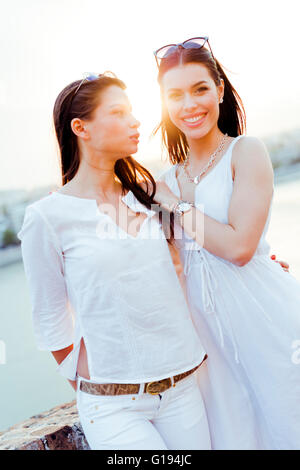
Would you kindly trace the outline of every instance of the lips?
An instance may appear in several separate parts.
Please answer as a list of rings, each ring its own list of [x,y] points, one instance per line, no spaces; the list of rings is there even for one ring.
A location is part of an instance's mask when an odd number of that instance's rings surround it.
[[[207,113],[193,113],[195,114],[186,115],[186,116],[182,118],[182,120],[186,126],[191,127],[196,127],[202,124],[206,117]]]
[[[139,142],[139,138],[140,134],[138,133],[136,134],[135,134],[131,136],[130,137],[131,141],[132,139],[133,141],[138,143]]]

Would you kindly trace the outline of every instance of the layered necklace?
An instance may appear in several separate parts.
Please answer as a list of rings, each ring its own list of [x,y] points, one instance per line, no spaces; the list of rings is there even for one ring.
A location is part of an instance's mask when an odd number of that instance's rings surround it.
[[[227,132],[223,137],[218,147],[210,157],[208,163],[202,168],[201,172],[197,176],[193,177],[188,173],[187,166],[189,165],[190,157],[189,159],[190,155],[188,152],[186,160],[179,166],[182,166],[184,174],[188,181],[197,185],[200,181],[201,176],[204,175],[214,162],[218,153],[220,153],[223,149],[228,136]]]

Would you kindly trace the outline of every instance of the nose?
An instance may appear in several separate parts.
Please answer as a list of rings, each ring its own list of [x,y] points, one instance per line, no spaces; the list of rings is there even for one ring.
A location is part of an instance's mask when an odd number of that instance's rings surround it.
[[[186,111],[190,111],[196,108],[197,107],[197,103],[195,101],[193,97],[190,93],[186,93],[184,96],[183,105],[184,110]]]
[[[139,127],[141,123],[135,118],[133,116],[132,121],[131,127],[136,128],[138,128]]]

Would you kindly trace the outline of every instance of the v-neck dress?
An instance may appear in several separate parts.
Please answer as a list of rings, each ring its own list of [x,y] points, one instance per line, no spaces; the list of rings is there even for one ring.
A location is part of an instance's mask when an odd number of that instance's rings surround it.
[[[167,242],[157,216],[140,203],[130,190],[122,199],[134,212],[142,212],[147,215],[136,237],[130,235],[116,224],[111,217],[99,210],[96,200],[77,197],[55,192],[27,206],[22,227],[18,234],[21,244],[24,267],[30,290],[34,331],[39,350],[57,351],[74,343],[74,348],[57,369],[58,373],[75,381],[81,337],[86,345],[90,380],[101,383],[140,383],[159,380],[191,369],[202,362],[206,354],[196,330],[174,267]]]
[[[287,449],[300,449],[300,283],[290,274],[285,272],[280,265],[269,258],[270,248],[266,238],[271,212],[271,208],[256,251],[250,262],[241,267],[212,254],[192,240],[180,227],[182,236],[176,240],[184,267],[187,299],[202,342],[208,354],[207,366],[198,371],[199,385],[203,392],[209,420],[214,448]],[[231,167],[232,152],[235,144],[243,135],[233,140],[219,162],[195,188],[195,203],[199,210],[222,223],[228,223],[228,212],[233,190]],[[174,165],[160,176],[176,195],[181,196],[175,171],[178,165]]]

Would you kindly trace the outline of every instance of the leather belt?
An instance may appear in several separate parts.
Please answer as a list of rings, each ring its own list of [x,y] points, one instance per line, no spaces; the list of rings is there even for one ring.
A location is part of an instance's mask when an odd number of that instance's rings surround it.
[[[140,386],[140,384],[117,384],[111,383],[107,384],[103,384],[88,382],[81,380],[80,385],[80,390],[87,393],[95,395],[111,395],[134,394],[138,394]],[[171,387],[172,383],[170,376],[169,378],[162,379],[157,381],[145,383],[143,392],[155,395],[156,394],[163,392]],[[179,381],[191,374],[207,359],[207,353],[202,361],[202,362],[192,369],[183,373],[174,376],[174,385]]]

